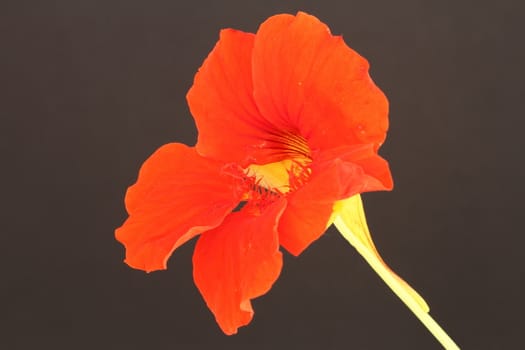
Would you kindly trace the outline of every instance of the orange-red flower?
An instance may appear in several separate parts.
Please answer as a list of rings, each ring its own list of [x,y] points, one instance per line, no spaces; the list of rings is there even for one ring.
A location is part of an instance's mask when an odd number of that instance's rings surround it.
[[[393,187],[387,162],[376,153],[384,140],[388,125],[388,104],[386,98],[369,77],[367,61],[346,45],[341,37],[331,35],[329,29],[315,17],[299,12],[296,16],[284,14],[271,17],[262,24],[255,35],[229,29],[221,31],[219,41],[201,67],[187,96],[199,133],[195,148],[176,143],[161,146],[142,166],[137,182],[129,188],[125,200],[129,218],[116,232],[116,238],[126,246],[126,264],[149,272],[166,268],[166,261],[175,249],[193,237],[199,235],[193,258],[195,282],[222,330],[228,334],[236,333],[238,328],[249,323],[253,315],[250,300],[267,292],[279,275],[282,265],[281,246],[296,256],[320,236],[331,222],[335,203],[366,191],[387,190]]]

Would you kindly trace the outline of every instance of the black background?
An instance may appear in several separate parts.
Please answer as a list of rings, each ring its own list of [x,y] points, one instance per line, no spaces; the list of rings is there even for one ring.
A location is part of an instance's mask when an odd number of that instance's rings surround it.
[[[464,349],[519,349],[524,328],[523,315],[524,271],[523,267],[524,85],[523,5],[521,1],[299,1],[82,1],[1,2],[0,9],[0,110],[2,137],[2,208],[0,304],[0,349],[14,349],[440,349],[439,345],[343,239],[332,229],[297,259],[286,254],[282,275],[269,294],[254,301],[256,313],[253,322],[233,337],[223,336],[192,282],[191,261],[194,240],[174,253],[167,271],[146,274],[123,265],[124,248],[113,238],[113,231],[126,217],[123,200],[126,188],[135,181],[139,166],[161,144],[176,141],[194,145],[197,132],[184,98],[196,71],[217,40],[219,28],[231,27],[252,32],[271,14],[303,10],[317,16],[371,62],[373,78],[389,97],[391,127],[388,140],[380,151],[390,162],[396,185],[394,192],[365,194],[364,199],[371,230],[386,261],[425,297],[435,318]]]

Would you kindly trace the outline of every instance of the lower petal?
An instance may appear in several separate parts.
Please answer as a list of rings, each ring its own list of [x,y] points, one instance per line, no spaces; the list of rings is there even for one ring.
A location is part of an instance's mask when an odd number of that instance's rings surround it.
[[[294,255],[298,255],[325,232],[332,216],[333,206],[336,201],[361,193],[369,191],[388,190],[392,189],[392,181],[388,167],[388,163],[374,152],[372,144],[347,147],[341,147],[323,152],[315,155],[312,165],[312,175],[306,184],[288,197],[288,205],[279,223],[279,237],[281,245]]]
[[[229,335],[237,333],[238,328],[248,324],[254,315],[250,300],[268,292],[280,273],[282,265],[282,255],[279,251],[279,246],[277,230],[277,223],[286,205],[286,201],[282,199],[268,206],[258,217],[245,210],[230,214],[220,226],[203,234],[199,239],[196,246],[193,259],[194,269],[194,280],[202,295],[224,333]]]
[[[116,230],[116,237],[126,248],[126,263],[132,267],[149,272],[166,268],[166,263],[173,250],[196,235],[219,225],[227,214],[239,203],[240,195],[235,192],[235,184],[233,178],[221,174],[222,163],[209,160],[198,155],[194,149],[182,144],[173,143],[161,147],[143,164],[136,183],[128,189],[125,201],[129,217],[121,227]]]
[[[321,152],[314,157],[314,171],[321,172],[330,167],[334,162],[341,161],[349,170],[341,172],[342,177],[340,180],[340,195],[339,199],[347,198],[355,194],[365,192],[389,190],[393,189],[393,182],[388,163],[385,159],[378,155],[373,144],[359,144],[350,146],[342,146]],[[353,175],[352,172],[358,172]]]

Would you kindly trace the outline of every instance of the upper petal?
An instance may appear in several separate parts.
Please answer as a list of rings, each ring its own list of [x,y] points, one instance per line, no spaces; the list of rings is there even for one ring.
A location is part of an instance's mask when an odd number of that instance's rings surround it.
[[[334,203],[339,200],[350,197],[358,193],[381,190],[391,190],[392,182],[387,162],[374,152],[372,144],[341,147],[322,152],[316,155],[312,164],[312,173],[308,182],[302,187],[288,196],[288,205],[279,222],[279,234],[280,244],[293,254],[298,255],[325,232],[332,216]]]
[[[285,200],[281,199],[267,207],[260,215],[254,215],[246,210],[235,212],[228,216],[220,226],[201,235],[196,246],[193,259],[194,269],[194,280],[208,306],[215,316],[217,322],[225,334],[235,334],[238,328],[249,323],[252,319],[253,313],[250,300],[267,292],[279,275],[282,267],[282,255],[279,251],[279,245],[277,231],[277,223],[286,204]]]
[[[257,32],[253,52],[253,73],[254,95],[257,105],[262,114],[279,129],[298,133],[306,138],[311,149],[325,149],[345,144],[370,143],[377,149],[384,140],[388,126],[388,102],[384,95],[375,85],[368,74],[368,62],[345,44],[342,38],[330,34],[329,28],[315,17],[300,12],[295,16],[283,14],[271,17],[262,24]]]
[[[166,263],[173,250],[194,236],[219,225],[227,214],[238,204],[241,194],[235,191],[234,178],[221,174],[222,163],[206,159],[198,155],[194,149],[182,144],[173,143],[162,146],[143,164],[136,183],[128,189],[125,201],[129,217],[121,227],[116,230],[116,237],[126,248],[126,262],[129,266],[147,271],[166,269]]]
[[[188,104],[197,126],[199,134],[196,148],[201,155],[234,162],[242,163],[253,162],[258,156],[265,139],[266,122],[259,112],[253,98],[252,69],[251,65],[254,34],[227,29],[221,31],[219,40],[196,74],[193,85],[187,95]]]

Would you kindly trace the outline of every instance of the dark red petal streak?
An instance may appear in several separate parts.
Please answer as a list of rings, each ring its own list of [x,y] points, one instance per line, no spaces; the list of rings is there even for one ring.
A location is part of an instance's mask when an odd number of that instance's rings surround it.
[[[174,143],[162,146],[143,164],[136,183],[128,189],[125,201],[129,217],[123,225],[116,230],[116,237],[126,248],[126,263],[132,267],[147,271],[165,269],[167,261],[173,250],[194,236],[219,225],[227,214],[238,204],[241,194],[236,193],[233,178],[219,174],[223,164],[200,157],[194,149],[182,144]]]
[[[314,241],[320,237],[324,232],[333,210],[333,206],[336,201],[361,193],[369,191],[388,190],[392,189],[392,181],[387,162],[374,152],[371,144],[348,147],[342,147],[324,152],[315,156],[312,165],[312,174],[308,183],[288,197],[288,205],[279,222],[279,234],[280,244],[293,254],[298,255]]]
[[[368,73],[368,62],[345,44],[341,37],[332,36],[327,26],[314,17],[301,12],[294,16],[284,14],[273,16],[263,23],[256,35],[253,56],[253,76],[255,100],[262,114],[280,130],[296,132],[306,138],[312,149],[326,149],[344,144],[371,143],[377,149],[384,140],[388,126],[388,102],[382,92],[375,86]]]
[[[252,319],[253,313],[250,300],[266,293],[271,287],[280,273],[282,265],[282,255],[279,251],[279,246],[277,230],[277,223],[286,204],[286,200],[282,199],[268,206],[260,216],[253,216],[248,210],[233,213],[225,219],[222,225],[201,235],[196,246],[193,259],[194,269],[194,280],[202,295],[224,333],[229,334],[235,334],[238,328],[249,323]]]
[[[259,145],[265,141],[264,122],[253,99],[252,69],[251,68],[254,34],[227,29],[220,32],[220,39],[195,76],[194,83],[187,95],[188,104],[196,122],[199,133],[198,141],[196,147],[200,155],[232,162],[244,163],[253,162],[258,156]]]

